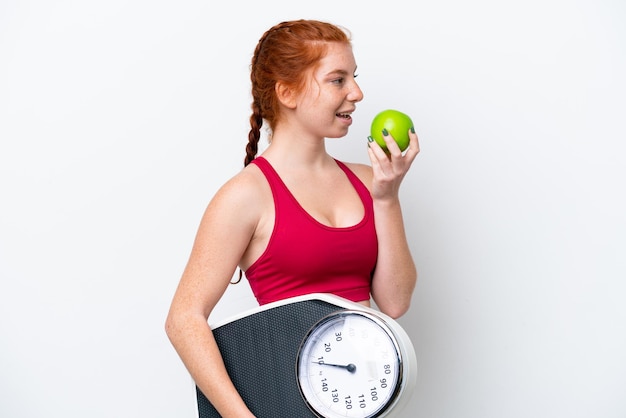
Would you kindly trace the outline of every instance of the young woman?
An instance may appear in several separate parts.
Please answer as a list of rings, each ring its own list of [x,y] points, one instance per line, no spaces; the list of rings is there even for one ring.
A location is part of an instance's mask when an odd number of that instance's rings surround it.
[[[231,382],[207,321],[210,314],[224,293],[237,268],[244,271],[258,302],[262,304],[308,293],[331,293],[369,306],[371,298],[381,311],[395,319],[408,311],[417,276],[406,238],[398,193],[401,182],[419,151],[418,138],[411,127],[409,147],[403,154],[391,136],[384,131],[387,152],[368,137],[368,149],[371,165],[342,163],[328,154],[325,147],[326,138],[343,138],[348,132],[357,103],[364,97],[355,79],[357,69],[348,32],[330,23],[307,20],[282,22],[269,29],[258,42],[251,64],[253,110],[244,169],[221,187],[209,204],[201,221],[190,257],[174,296],[166,323],[167,334],[198,387],[223,417],[253,417]],[[271,129],[271,142],[262,155],[256,156],[261,126],[265,121]]]

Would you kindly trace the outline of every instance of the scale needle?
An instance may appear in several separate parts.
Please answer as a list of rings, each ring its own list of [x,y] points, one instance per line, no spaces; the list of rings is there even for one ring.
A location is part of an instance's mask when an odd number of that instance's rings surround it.
[[[346,369],[348,372],[353,373],[357,370],[355,365],[351,363],[346,365],[343,365],[328,363],[321,361],[315,361],[312,363],[315,363],[321,365],[331,366]]]

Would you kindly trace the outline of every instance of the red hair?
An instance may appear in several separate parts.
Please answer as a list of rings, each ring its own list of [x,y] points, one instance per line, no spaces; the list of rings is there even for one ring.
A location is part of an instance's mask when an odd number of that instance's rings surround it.
[[[351,43],[350,35],[348,31],[335,25],[315,20],[294,20],[280,23],[266,31],[259,41],[255,49],[250,68],[252,103],[252,114],[250,118],[251,129],[249,133],[244,165],[248,165],[255,157],[257,153],[261,127],[264,119],[272,128],[280,117],[279,103],[275,90],[276,83],[280,81],[296,92],[300,92],[304,88],[305,76],[309,70],[315,66],[325,54],[328,42]]]

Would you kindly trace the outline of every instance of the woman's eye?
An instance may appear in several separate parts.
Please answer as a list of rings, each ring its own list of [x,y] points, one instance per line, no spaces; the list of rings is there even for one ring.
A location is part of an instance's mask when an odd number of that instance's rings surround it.
[[[344,78],[339,78],[334,80],[333,79],[332,83],[337,84],[342,84],[344,82]]]

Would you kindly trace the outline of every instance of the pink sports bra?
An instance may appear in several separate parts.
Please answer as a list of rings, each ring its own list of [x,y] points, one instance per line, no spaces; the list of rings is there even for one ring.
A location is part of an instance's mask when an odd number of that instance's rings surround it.
[[[251,162],[257,165],[267,179],[273,194],[275,213],[275,225],[267,247],[264,252],[246,271],[246,275],[256,299],[260,305],[287,298],[312,293],[331,293],[356,302],[370,299],[371,279],[376,263],[378,251],[378,244],[374,223],[373,204],[371,196],[367,188],[350,169],[340,161],[336,161],[339,167],[344,171],[363,202],[365,213],[363,219],[355,226],[336,228],[327,226],[317,221],[303,209],[267,160],[262,157],[258,157]]]

